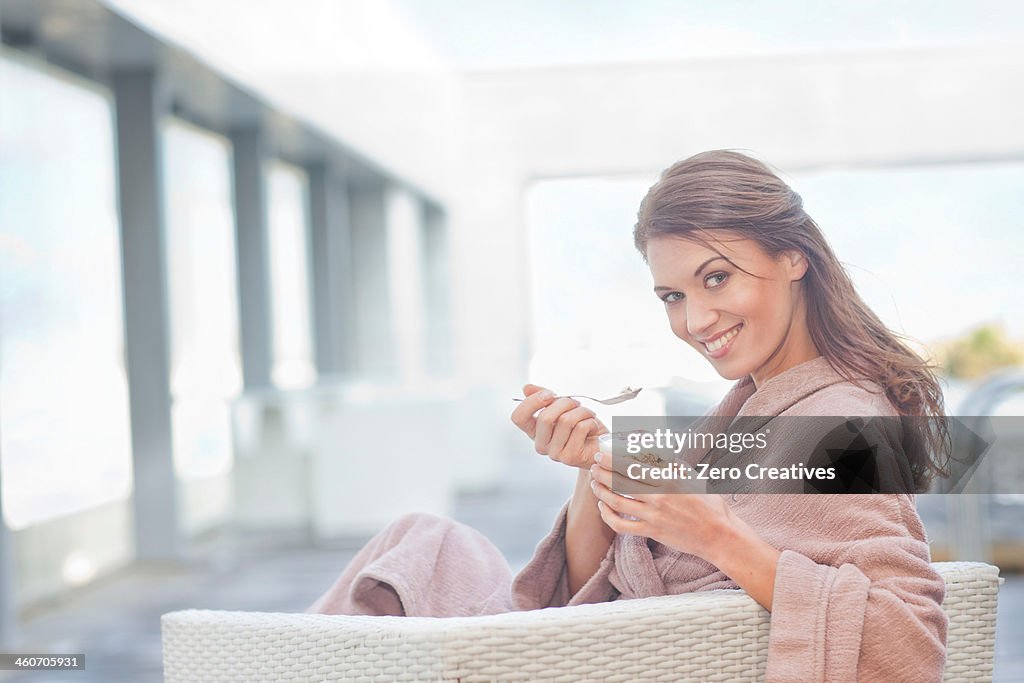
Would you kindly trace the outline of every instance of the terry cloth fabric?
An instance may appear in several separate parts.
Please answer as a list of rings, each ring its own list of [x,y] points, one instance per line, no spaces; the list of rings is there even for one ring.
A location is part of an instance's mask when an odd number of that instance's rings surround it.
[[[947,619],[941,608],[945,583],[931,568],[927,540],[911,494],[830,495],[744,494],[726,498],[734,511],[781,553],[775,578],[766,680],[770,683],[801,682],[941,680],[944,666]],[[500,552],[487,538],[465,525],[446,518],[418,514],[401,517],[373,538],[357,555],[335,583],[308,611],[318,613],[425,616],[465,616],[738,587],[729,577],[702,558],[674,550],[648,538],[618,534],[596,572],[573,596],[569,594],[565,550],[567,502],[528,563],[515,577]],[[850,382],[839,375],[822,356],[769,378],[757,391],[750,377],[740,380],[705,418],[723,428],[734,418],[748,416],[897,416],[880,387],[870,381]]]

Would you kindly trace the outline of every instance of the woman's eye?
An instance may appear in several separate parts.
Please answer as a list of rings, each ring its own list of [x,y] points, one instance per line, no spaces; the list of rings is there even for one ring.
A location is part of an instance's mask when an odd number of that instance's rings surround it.
[[[711,283],[711,287],[717,287],[727,279],[728,275],[723,272],[717,272],[711,274],[705,278],[705,284]]]
[[[673,303],[682,300],[683,294],[679,292],[670,292],[662,297],[663,302],[668,303]]]

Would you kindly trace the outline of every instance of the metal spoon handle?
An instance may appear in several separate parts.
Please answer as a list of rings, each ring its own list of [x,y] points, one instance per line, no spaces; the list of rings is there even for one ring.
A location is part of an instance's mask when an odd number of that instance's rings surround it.
[[[606,405],[612,405],[627,401],[636,397],[640,391],[638,388],[637,390],[629,392],[607,399],[599,399],[583,395],[576,395],[556,396],[553,398],[582,398],[597,402]],[[522,398],[513,398],[513,401],[522,401]]]
[[[562,398],[591,398],[586,396],[578,395],[566,395],[564,396],[554,396],[551,400]],[[523,398],[513,398],[512,401],[523,401]],[[599,400],[597,399],[591,399],[589,400]]]

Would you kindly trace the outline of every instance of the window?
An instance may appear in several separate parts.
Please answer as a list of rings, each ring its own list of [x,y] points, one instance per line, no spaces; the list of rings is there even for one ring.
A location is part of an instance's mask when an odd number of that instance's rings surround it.
[[[132,471],[127,386],[124,359],[119,232],[116,202],[112,106],[109,94],[53,68],[7,52],[0,52],[0,229],[0,437],[4,516],[14,530],[131,495]]]
[[[308,178],[304,172],[293,166],[279,162],[267,164],[269,217],[268,221],[272,324],[272,346],[273,350],[272,381],[278,388],[293,389],[309,386],[316,378],[312,341],[309,253]]]
[[[179,475],[197,477],[225,473],[232,465],[232,449],[229,404],[241,391],[242,385],[239,339],[234,228],[231,200],[230,146],[224,139],[173,119],[164,128],[166,202],[166,222],[171,340],[171,377],[173,438],[175,466]]]

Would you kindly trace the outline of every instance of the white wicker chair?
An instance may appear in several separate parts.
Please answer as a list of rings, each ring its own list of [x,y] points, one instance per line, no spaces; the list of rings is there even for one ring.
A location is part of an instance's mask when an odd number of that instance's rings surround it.
[[[589,681],[755,681],[764,678],[769,630],[769,614],[741,591],[715,591],[699,593],[466,618],[415,618],[186,610],[169,613],[162,616],[164,683],[288,681]],[[948,584],[944,608],[950,618],[945,681],[983,681],[992,679],[999,568],[981,563],[935,563],[935,567]]]

